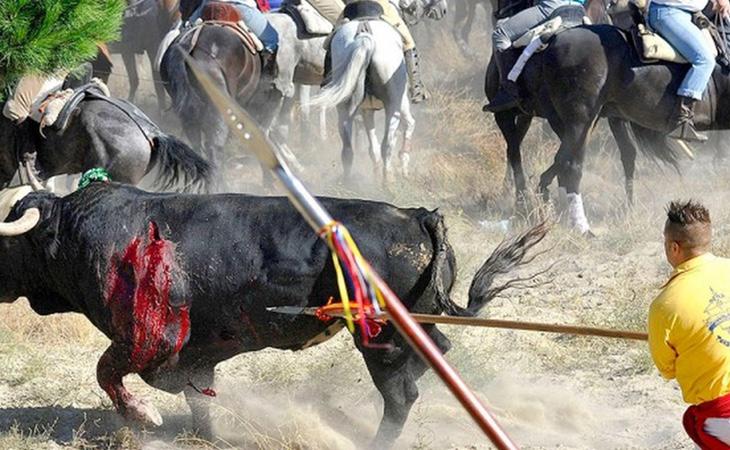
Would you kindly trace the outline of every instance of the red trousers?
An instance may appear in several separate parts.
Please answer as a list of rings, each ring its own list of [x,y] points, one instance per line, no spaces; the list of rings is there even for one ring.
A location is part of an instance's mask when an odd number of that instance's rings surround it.
[[[703,450],[730,450],[730,446],[708,434],[704,430],[704,424],[706,419],[711,418],[730,418],[730,394],[726,395],[713,400],[689,407],[684,414],[683,419],[683,425],[687,433],[696,444]]]

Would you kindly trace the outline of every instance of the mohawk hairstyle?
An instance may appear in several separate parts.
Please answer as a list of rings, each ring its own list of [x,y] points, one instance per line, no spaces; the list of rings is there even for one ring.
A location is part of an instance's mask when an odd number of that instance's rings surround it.
[[[709,211],[701,203],[691,200],[685,202],[681,201],[672,201],[667,207],[667,217],[669,222],[681,226],[687,226],[695,224],[711,224],[711,220]]]
[[[710,213],[701,203],[692,200],[687,201],[672,201],[667,207],[667,219],[665,230],[667,237],[676,242],[686,249],[707,250],[711,246],[712,232]]]

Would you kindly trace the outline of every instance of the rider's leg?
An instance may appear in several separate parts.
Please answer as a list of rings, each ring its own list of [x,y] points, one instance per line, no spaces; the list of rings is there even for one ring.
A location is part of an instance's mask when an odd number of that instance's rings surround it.
[[[261,41],[264,47],[262,52],[263,66],[263,71],[273,76],[276,76],[275,56],[279,43],[279,38],[278,33],[268,21],[265,15],[256,8],[244,5],[238,5],[243,17],[243,20],[248,27]]]
[[[44,76],[28,75],[21,78],[16,85],[11,96],[4,105],[3,111],[3,115],[7,118],[17,123],[23,122],[31,113],[31,109],[35,100],[52,92],[60,88],[63,83],[64,75],[54,76]]]
[[[345,7],[343,0],[309,0],[309,2],[315,10],[321,14],[322,16],[333,24],[336,24]]]
[[[418,54],[416,50],[415,42],[408,28],[393,5],[387,0],[380,0],[379,2],[383,8],[384,12],[382,19],[396,29],[400,34],[403,40],[405,60],[409,78],[410,98],[413,103],[418,103],[431,97],[422,82],[420,75],[418,60]]]
[[[495,97],[487,106],[487,110],[494,112],[500,112],[517,107],[519,103],[519,95],[516,82],[509,80],[507,76],[511,68],[511,61],[506,61],[505,52],[512,47],[512,42],[530,29],[546,20],[556,8],[568,2],[561,0],[542,0],[535,6],[522,11],[499,24],[492,35],[492,39],[495,51],[495,56],[500,75],[500,89]]]
[[[715,61],[712,53],[712,49],[700,30],[692,22],[692,17],[691,13],[678,8],[665,6],[652,3],[649,14],[649,24],[671,44],[675,47],[680,54],[692,64],[677,92],[679,97],[676,108],[670,119],[670,124],[676,129],[668,136],[680,139],[705,141],[707,137],[695,131],[693,107],[696,101],[701,99],[715,67]]]

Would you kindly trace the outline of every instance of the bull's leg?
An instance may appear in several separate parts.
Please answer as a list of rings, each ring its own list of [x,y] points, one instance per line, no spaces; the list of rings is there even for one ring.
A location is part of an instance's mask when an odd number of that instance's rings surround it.
[[[364,357],[369,372],[384,401],[383,416],[373,443],[372,448],[385,449],[392,447],[395,441],[400,435],[412,406],[418,396],[416,381],[425,373],[427,366],[392,327],[385,328],[377,340],[378,344],[387,342],[393,345],[392,350],[383,350],[363,348],[356,336],[356,342]],[[434,325],[423,327],[443,353],[447,352],[452,344]]]
[[[212,396],[209,391],[213,385],[214,381],[214,367],[210,367],[197,370],[189,376],[189,384],[185,387],[184,392],[186,400],[191,410],[193,423],[193,429],[202,437],[209,439],[213,437],[210,410]]]
[[[136,59],[134,52],[123,52],[122,55],[123,60],[127,73],[129,81],[129,90],[128,101],[133,103],[135,99],[136,94],[139,84],[139,79],[137,70]]]
[[[123,377],[133,372],[130,364],[129,349],[119,344],[113,342],[111,346],[104,352],[97,365],[97,380],[102,389],[108,394],[117,412],[128,420],[148,425],[158,426],[162,424],[162,418],[155,408],[144,401],[133,396],[123,385]]]

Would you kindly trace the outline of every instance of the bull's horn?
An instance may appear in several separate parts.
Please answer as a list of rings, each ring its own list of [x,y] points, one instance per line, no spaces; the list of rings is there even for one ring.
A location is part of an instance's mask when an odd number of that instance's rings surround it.
[[[12,222],[5,223],[0,221],[0,236],[10,237],[11,236],[17,236],[26,233],[36,226],[40,219],[40,210],[37,208],[28,208],[24,213],[22,217]]]

